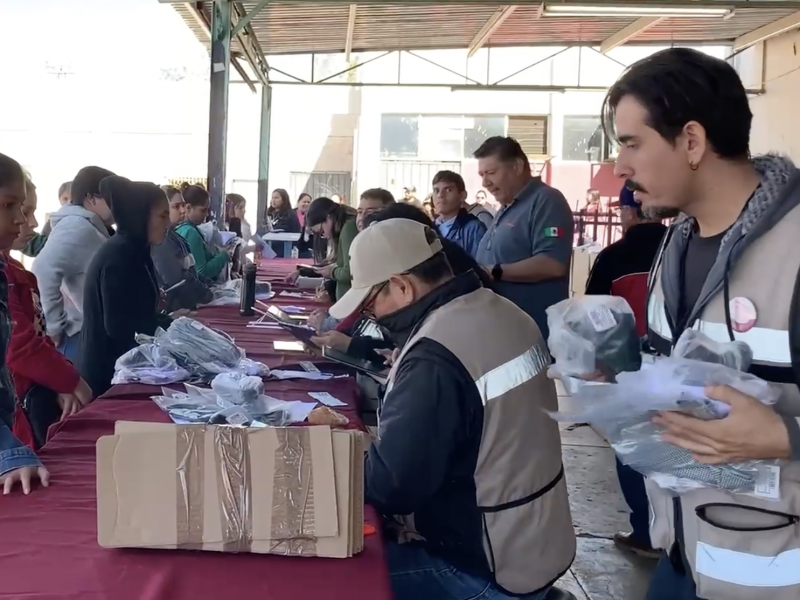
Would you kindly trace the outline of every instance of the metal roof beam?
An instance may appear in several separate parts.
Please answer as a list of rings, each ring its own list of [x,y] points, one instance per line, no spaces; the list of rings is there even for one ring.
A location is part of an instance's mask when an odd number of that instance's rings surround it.
[[[251,92],[256,93],[257,89],[244,68],[237,57],[231,54],[231,64],[241,77],[244,83],[246,83],[249,88]]]
[[[623,45],[636,37],[643,32],[662,21],[664,17],[644,17],[638,19],[604,40],[600,46],[600,53],[605,54],[615,48]]]
[[[468,48],[468,59],[473,56],[488,42],[491,37],[497,30],[516,10],[517,6],[507,5],[499,8],[487,21],[482,27],[473,39]]]
[[[236,38],[240,44],[241,50],[252,69],[255,75],[263,85],[269,85],[269,68],[260,46],[256,47],[257,40],[251,27],[247,24],[234,36],[233,33],[245,17],[239,16],[244,13],[244,8],[240,2],[234,2],[233,6],[232,25],[231,36]]]
[[[358,6],[356,3],[350,4],[349,9],[348,23],[345,46],[345,61],[349,64],[351,57],[353,40],[355,29]]]
[[[777,20],[774,22],[761,27],[741,36],[734,41],[733,48],[734,53],[740,51],[758,43],[775,37],[796,28],[800,27],[800,11]]]
[[[234,27],[232,31],[232,36],[235,36],[241,32],[250,22],[258,14],[266,7],[270,0],[260,0],[254,8],[242,17]]]

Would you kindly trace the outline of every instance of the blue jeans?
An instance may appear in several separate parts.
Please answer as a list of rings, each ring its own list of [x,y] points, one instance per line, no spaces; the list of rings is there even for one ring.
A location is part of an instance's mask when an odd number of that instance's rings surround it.
[[[445,561],[428,553],[422,544],[411,543],[407,544],[400,544],[390,541],[386,543],[387,557],[393,592],[396,600],[499,600],[515,598],[522,600],[544,600],[548,590],[521,597],[507,595],[495,587],[492,583],[457,570]]]
[[[650,547],[651,543],[649,531],[649,506],[644,481],[644,476],[628,466],[623,464],[617,458],[616,466],[620,487],[626,502],[630,509],[630,522],[632,529],[632,538]]]
[[[696,587],[691,577],[675,570],[669,558],[664,555],[659,561],[655,570],[651,578],[647,595],[645,600],[700,600],[696,594]]]
[[[81,334],[79,332],[70,337],[64,335],[57,349],[68,360],[74,364],[76,364],[79,357],[80,341]]]

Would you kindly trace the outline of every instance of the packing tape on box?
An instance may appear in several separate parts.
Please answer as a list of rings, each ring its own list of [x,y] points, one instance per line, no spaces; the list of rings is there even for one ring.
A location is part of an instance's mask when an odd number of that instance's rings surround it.
[[[213,429],[216,482],[220,511],[223,552],[249,552],[252,541],[252,523],[249,446],[246,428],[217,426]],[[178,427],[176,450],[177,464],[176,474],[180,491],[177,500],[177,531],[178,547],[182,549],[203,549],[204,511],[204,492],[203,488],[206,427],[187,425]]]
[[[273,430],[279,443],[275,449],[271,525],[271,553],[300,556],[317,556],[314,520],[314,503],[311,442],[309,430],[305,428],[278,428]],[[249,552],[252,544],[252,518],[251,471],[248,429],[228,426],[214,426],[214,451],[216,482],[220,510],[223,552]],[[178,487],[182,492],[177,495],[177,532],[178,548],[202,550],[204,522],[204,492],[203,488],[206,427],[193,425],[178,426],[176,450]]]
[[[273,540],[272,553],[295,556],[317,556],[314,520],[314,499],[310,431],[306,428],[276,428],[278,443],[275,454],[271,539]]]

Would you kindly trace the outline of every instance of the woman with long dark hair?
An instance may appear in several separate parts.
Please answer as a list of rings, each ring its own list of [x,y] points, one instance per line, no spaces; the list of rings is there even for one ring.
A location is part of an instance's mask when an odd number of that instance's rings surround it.
[[[200,186],[192,185],[183,189],[183,198],[186,204],[185,219],[176,229],[177,233],[186,240],[194,260],[197,273],[202,277],[209,280],[215,280],[227,266],[231,258],[226,252],[214,251],[205,241],[198,227],[207,220],[210,201],[209,193]]]
[[[336,283],[336,299],[340,298],[350,289],[351,283],[349,248],[358,231],[356,221],[356,211],[349,207],[336,203],[330,198],[321,197],[312,202],[306,215],[306,224],[314,234],[328,240],[333,246],[333,263],[317,269],[322,277],[332,280]]]
[[[273,191],[270,206],[267,212],[267,217],[272,227],[272,231],[281,231],[289,233],[300,233],[300,223],[296,214],[292,208],[289,196],[286,190],[280,188]]]
[[[81,340],[79,366],[80,372],[97,397],[110,388],[116,360],[126,352],[136,346],[135,334],[153,335],[159,326],[168,326],[169,319],[160,308],[161,296],[154,264],[151,255],[152,246],[163,243],[170,225],[170,207],[165,193],[154,183],[134,182],[114,175],[102,180],[100,187],[101,196],[109,203],[117,228],[117,234],[104,244],[94,257],[87,273],[84,294],[84,321]]]
[[[292,208],[288,193],[285,189],[279,188],[273,191],[271,198],[270,206],[267,211],[267,220],[271,231],[290,233],[301,233],[301,227],[300,222],[296,213]],[[272,247],[278,257],[284,257],[284,242],[273,242]]]
[[[161,287],[165,289],[173,289],[166,295],[166,311],[171,312],[182,309],[193,310],[199,305],[213,301],[213,294],[207,282],[200,279],[195,267],[195,260],[186,241],[176,230],[186,219],[186,204],[180,191],[172,186],[163,186],[162,188],[167,196],[170,210],[170,227],[164,242],[153,247],[152,255]],[[181,281],[185,282],[179,287],[173,287]]]

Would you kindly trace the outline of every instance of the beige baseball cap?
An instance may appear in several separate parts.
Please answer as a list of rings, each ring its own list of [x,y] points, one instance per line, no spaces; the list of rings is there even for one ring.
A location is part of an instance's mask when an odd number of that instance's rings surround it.
[[[350,248],[350,271],[352,278],[352,285],[350,290],[330,308],[329,314],[339,320],[344,319],[359,309],[375,287],[388,281],[391,276],[405,273],[429,259],[442,250],[442,244],[438,238],[430,244],[426,237],[427,226],[416,221],[398,218],[374,223],[355,237]]]

